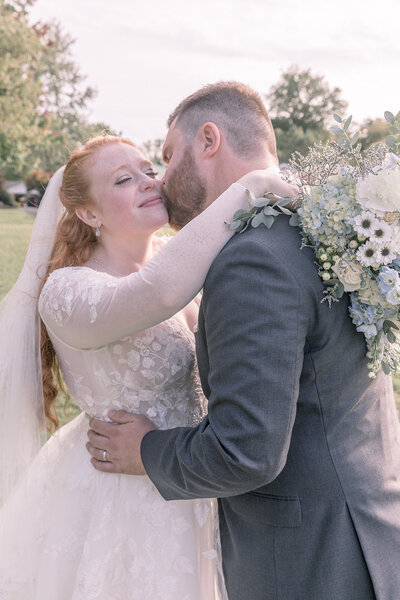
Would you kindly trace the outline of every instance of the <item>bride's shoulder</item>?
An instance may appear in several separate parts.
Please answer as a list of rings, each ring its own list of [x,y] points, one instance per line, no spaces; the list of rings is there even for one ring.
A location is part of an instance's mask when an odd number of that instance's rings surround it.
[[[88,267],[84,266],[68,266],[60,268],[53,270],[47,279],[44,287],[58,281],[79,280],[88,276],[88,271],[94,271]]]
[[[42,287],[41,297],[51,294],[58,293],[62,290],[70,289],[84,283],[86,284],[99,274],[89,267],[83,266],[68,266],[53,270]]]
[[[112,285],[109,281],[111,278],[87,266],[69,266],[56,269],[49,275],[41,291],[38,304],[39,312],[44,320],[45,315],[50,317],[59,324],[63,323],[60,315],[68,316],[71,314],[73,306],[92,305],[96,304],[101,298],[105,287]]]

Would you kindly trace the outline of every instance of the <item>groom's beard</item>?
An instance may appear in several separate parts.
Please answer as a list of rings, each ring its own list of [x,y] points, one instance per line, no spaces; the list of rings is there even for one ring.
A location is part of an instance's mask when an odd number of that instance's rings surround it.
[[[191,148],[187,148],[184,153],[181,161],[169,178],[168,183],[164,187],[163,193],[165,198],[166,207],[169,215],[169,223],[171,227],[178,230],[180,229],[205,209],[207,205],[206,201],[207,195],[206,180],[199,175]]]

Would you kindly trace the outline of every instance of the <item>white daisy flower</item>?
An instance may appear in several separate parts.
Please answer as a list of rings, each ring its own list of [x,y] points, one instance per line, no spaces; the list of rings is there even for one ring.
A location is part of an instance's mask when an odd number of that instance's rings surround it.
[[[379,246],[378,253],[378,258],[379,264],[384,265],[390,264],[397,256],[396,248],[395,248],[389,243],[386,242]]]
[[[376,218],[375,214],[369,211],[362,211],[361,215],[357,215],[354,219],[353,226],[354,230],[361,236],[369,237],[372,235],[374,228],[380,223]]]
[[[372,227],[372,231],[369,239],[375,243],[387,243],[391,239],[392,233],[392,227],[386,222],[381,220],[377,220]]]
[[[370,266],[372,267],[379,266],[379,245],[368,240],[361,246],[360,246],[356,254],[356,257],[362,265],[369,267]]]

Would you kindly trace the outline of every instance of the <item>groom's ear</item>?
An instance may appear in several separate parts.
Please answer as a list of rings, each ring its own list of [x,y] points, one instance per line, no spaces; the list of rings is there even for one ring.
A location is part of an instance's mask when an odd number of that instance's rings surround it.
[[[215,123],[211,122],[205,122],[199,130],[198,135],[199,140],[201,144],[201,148],[202,154],[204,159],[210,158],[215,155],[218,150],[220,146],[221,140],[221,134],[219,129]]]

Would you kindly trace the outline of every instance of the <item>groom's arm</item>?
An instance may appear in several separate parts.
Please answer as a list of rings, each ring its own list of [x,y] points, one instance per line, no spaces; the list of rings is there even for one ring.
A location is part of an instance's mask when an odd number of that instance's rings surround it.
[[[210,368],[209,375],[209,415],[198,427],[149,432],[141,443],[141,457],[148,474],[165,499],[177,499],[235,495],[254,489],[275,479],[285,465],[295,416],[308,316],[305,306],[305,293],[291,270],[288,256],[286,260],[277,257],[271,249],[254,241],[252,235],[244,234],[242,240],[234,239],[215,260],[206,281],[203,303]]]

